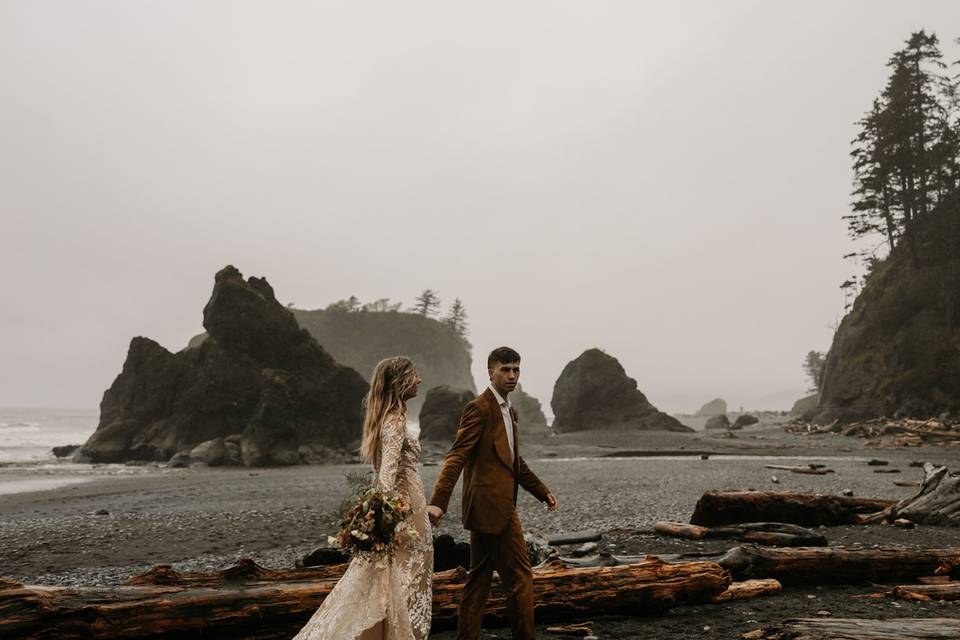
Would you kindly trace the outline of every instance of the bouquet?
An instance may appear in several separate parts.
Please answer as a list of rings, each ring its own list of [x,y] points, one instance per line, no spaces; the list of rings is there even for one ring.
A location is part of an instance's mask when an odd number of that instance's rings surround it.
[[[411,522],[412,509],[406,498],[397,492],[389,492],[369,487],[358,496],[355,504],[346,512],[338,534],[329,538],[330,543],[353,555],[368,556],[382,556],[390,553],[398,543],[416,538],[418,534]]]

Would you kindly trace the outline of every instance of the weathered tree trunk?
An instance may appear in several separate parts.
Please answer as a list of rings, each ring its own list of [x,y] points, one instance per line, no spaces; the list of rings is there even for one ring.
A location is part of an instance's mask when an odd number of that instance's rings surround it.
[[[805,618],[788,620],[774,627],[744,634],[742,638],[750,640],[925,640],[954,639],[960,637],[960,620],[949,618],[928,618],[922,619],[900,618],[872,619],[838,618]]]
[[[785,491],[781,492],[746,491],[709,491],[700,498],[690,519],[691,525],[710,526],[759,522],[777,522],[807,526],[859,524],[865,515],[875,513],[893,505],[895,501]]]
[[[827,546],[827,539],[822,535],[796,525],[770,522],[749,523],[716,527],[708,527],[670,522],[659,522],[654,525],[654,531],[661,535],[697,540],[702,539],[731,539],[746,542],[774,546]]]
[[[919,601],[929,601],[934,600],[953,601],[960,600],[960,582],[954,581],[937,584],[927,584],[905,585],[898,586],[893,589],[890,595],[895,598]]]
[[[57,588],[17,585],[8,581],[0,589],[0,637],[6,639],[109,639],[182,638],[289,638],[309,618],[337,582],[330,567],[284,571],[265,570],[250,562],[217,574],[180,574],[167,568],[157,568],[131,581],[140,585],[108,588]],[[536,614],[542,621],[617,612],[656,613],[681,603],[707,603],[730,585],[730,575],[714,562],[669,564],[653,557],[634,564],[614,567],[570,568],[556,561],[534,570]],[[435,574],[433,601],[434,624],[437,628],[453,624],[466,573],[460,569]],[[490,620],[504,619],[506,596],[496,581],[485,611]]]
[[[711,601],[715,603],[721,603],[735,600],[751,598],[780,592],[782,589],[780,582],[774,579],[758,579],[732,583],[727,590],[712,598]]]
[[[856,584],[871,581],[908,580],[936,574],[943,564],[952,568],[960,566],[960,548],[930,549],[915,550],[902,548],[854,549],[839,547],[772,548],[743,545],[732,549],[716,562],[731,572],[735,580],[755,578],[775,578],[785,584]]]
[[[918,493],[914,496],[897,503],[890,511],[890,519],[905,518],[915,523],[933,525],[960,526],[960,475],[949,473],[947,467],[938,467],[926,462],[924,465],[925,477]]]

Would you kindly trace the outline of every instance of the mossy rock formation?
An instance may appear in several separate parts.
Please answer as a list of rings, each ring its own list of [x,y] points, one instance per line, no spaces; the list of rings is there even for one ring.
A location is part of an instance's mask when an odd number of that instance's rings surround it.
[[[292,313],[279,303],[266,279],[252,277],[245,281],[237,269],[229,265],[216,274],[212,296],[203,311],[203,323],[209,337],[196,347],[173,354],[151,339],[139,336],[132,339],[122,371],[102,397],[99,427],[78,452],[79,458],[97,462],[119,462],[131,460],[167,460],[206,441],[228,436],[239,443],[244,465],[299,464],[301,446],[317,444],[343,448],[360,437],[361,403],[368,385],[355,370],[338,364],[307,331],[300,328]]]
[[[906,236],[883,262],[877,263],[849,314],[840,323],[826,359],[818,407],[811,416],[814,422],[826,423],[836,419],[845,422],[882,416],[928,418],[947,413],[960,414],[960,196],[955,196],[913,226],[912,242]]]
[[[367,380],[380,360],[387,357],[401,355],[410,357],[416,364],[418,372],[423,381],[421,388],[425,390],[444,385],[457,389],[475,390],[471,369],[470,345],[441,322],[419,314],[395,311],[350,310],[334,305],[325,309],[311,310],[290,309],[300,326],[304,328],[340,363],[355,369]],[[421,395],[408,403],[409,415],[415,415],[422,406],[424,399]],[[205,333],[192,338],[188,347],[195,347],[204,341]]]
[[[638,388],[636,381],[628,376],[618,360],[598,349],[589,349],[566,366],[555,384],[551,405],[555,416],[553,427],[558,433],[583,430],[624,429],[682,431],[687,432],[694,431],[671,416],[656,409]]]

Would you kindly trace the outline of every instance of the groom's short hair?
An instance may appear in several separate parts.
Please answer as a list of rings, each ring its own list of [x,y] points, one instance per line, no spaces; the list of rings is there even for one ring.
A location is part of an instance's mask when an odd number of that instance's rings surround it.
[[[499,363],[508,364],[506,363],[520,362],[521,360],[520,354],[515,350],[509,347],[503,346],[495,349],[490,352],[487,363],[489,369],[493,369],[496,364]]]

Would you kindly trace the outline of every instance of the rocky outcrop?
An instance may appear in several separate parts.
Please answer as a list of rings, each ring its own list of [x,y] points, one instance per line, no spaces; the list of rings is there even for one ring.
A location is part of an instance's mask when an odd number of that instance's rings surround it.
[[[439,386],[430,389],[427,393],[419,415],[419,421],[422,439],[451,442],[458,428],[461,415],[467,404],[477,396],[471,390],[453,389],[447,386]]]
[[[666,430],[673,431],[694,431],[674,418],[656,409],[638,388],[635,380],[627,376],[625,370],[615,358],[597,349],[589,349],[566,366],[555,384],[551,404],[555,418],[552,428],[559,433],[584,430],[615,429]]]
[[[790,416],[799,417],[803,419],[808,419],[816,411],[817,407],[818,394],[815,393],[799,399],[795,402],[790,411]]]
[[[702,406],[699,410],[696,415],[700,417],[719,416],[727,413],[727,402],[721,398],[715,398]]]
[[[736,430],[742,429],[743,427],[759,423],[759,418],[750,414],[742,414],[737,417],[733,423],[730,428]]]
[[[824,424],[837,420],[847,422],[883,416],[925,418],[960,412],[960,196],[954,196],[933,212],[915,223],[910,240],[905,236],[887,258],[874,267],[852,308],[837,329],[825,363],[818,408],[810,420]]]
[[[731,429],[731,424],[728,418],[725,414],[710,416],[705,423],[705,430]]]
[[[378,362],[385,357],[404,355],[410,357],[416,364],[419,375],[423,379],[422,390],[444,385],[457,389],[476,390],[471,371],[470,345],[439,321],[419,314],[394,311],[349,310],[340,306],[332,305],[326,309],[310,310],[291,309],[298,323],[304,328],[340,363],[354,369],[368,380]],[[423,405],[423,397],[415,397],[407,403],[410,415],[415,415]],[[191,338],[188,349],[203,343],[205,333]]]
[[[247,466],[301,463],[300,447],[314,443],[341,448],[359,439],[362,400],[368,385],[357,372],[336,362],[277,300],[267,280],[253,277],[245,281],[239,271],[230,265],[216,274],[212,295],[203,312],[203,322],[209,336],[200,346],[173,354],[149,338],[133,338],[122,371],[102,397],[99,427],[78,453],[84,459],[96,462],[118,462],[132,460],[168,460],[181,453],[176,462],[195,459],[191,452],[213,464],[227,464],[240,460]]]
[[[546,435],[549,431],[546,416],[544,415],[540,401],[522,389],[522,385],[518,384],[516,389],[510,395],[510,401],[518,415],[518,423],[521,434],[532,435]]]

